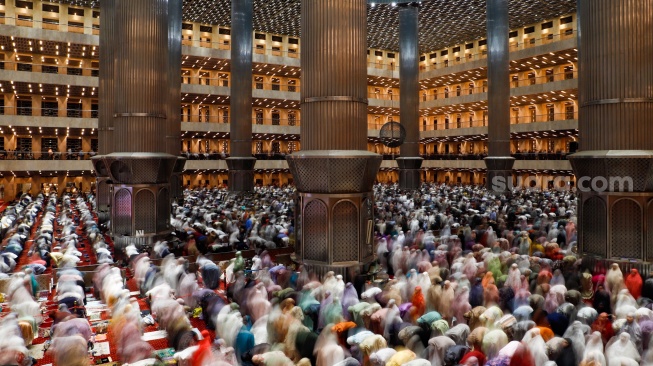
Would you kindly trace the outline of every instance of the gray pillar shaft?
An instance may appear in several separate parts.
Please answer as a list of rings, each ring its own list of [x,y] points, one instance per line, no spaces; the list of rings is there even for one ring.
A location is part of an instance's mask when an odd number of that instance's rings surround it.
[[[419,157],[419,65],[418,24],[419,8],[411,4],[401,5],[399,12],[399,36],[400,58],[399,72],[400,74],[400,121],[406,130],[406,138],[404,143],[401,147],[401,157]]]
[[[510,118],[509,51],[509,23],[508,0],[487,0],[488,82],[488,156],[485,160],[487,168],[487,177],[486,182],[489,189],[497,193],[506,193],[512,181],[512,167],[514,163],[514,159],[510,157]]]
[[[650,121],[653,111],[653,93],[650,88],[653,83],[653,69],[650,64],[653,57],[653,37],[647,36],[653,26],[653,0],[614,0],[592,1],[580,0],[578,15],[582,32],[581,47],[579,55],[579,103],[580,107],[579,120],[580,150],[653,150],[653,125]]]
[[[100,47],[103,51],[99,54],[99,59],[101,67],[99,73],[99,91],[98,95],[101,102],[98,104],[99,112],[98,129],[99,155],[105,155],[113,152],[113,130],[114,98],[113,88],[115,68],[113,60],[114,54],[112,39],[114,38],[115,27],[113,23],[115,15],[115,7],[112,3],[111,6],[103,6],[100,15],[101,28],[102,30],[99,37]]]
[[[177,156],[180,152],[181,120],[180,116],[181,94],[181,37],[182,11],[182,1],[168,1],[168,32],[169,30],[168,43],[169,50],[168,57],[168,70],[169,92],[167,109],[168,129],[166,139],[166,153]]]
[[[399,185],[401,189],[412,190],[419,188],[421,181],[420,169],[422,164],[422,159],[419,155],[419,6],[415,3],[400,4],[399,15],[400,79],[400,121],[406,132],[406,138],[400,149],[401,157],[396,159],[400,169],[399,174]]]
[[[509,58],[509,25],[508,0],[487,0],[487,30],[488,54],[487,58],[488,68],[488,156],[493,157],[501,157],[510,156],[510,121],[509,117],[510,109]]]
[[[231,86],[230,107],[231,119],[230,123],[231,145],[230,156],[252,158],[252,69],[253,23],[252,17],[253,9],[253,0],[232,0],[231,59]]]
[[[113,0],[115,8],[115,29],[113,42],[114,60],[116,67],[113,84],[118,92],[114,93],[113,143],[115,152],[165,152],[166,138],[168,131],[167,125],[174,122],[167,119],[169,88],[167,70],[169,57],[168,50],[169,31],[168,26],[168,0]]]
[[[302,105],[301,141],[303,150],[367,150],[367,62],[365,50],[367,49],[367,4],[365,0],[303,0],[302,5],[302,55],[301,59],[302,75],[301,99]]]

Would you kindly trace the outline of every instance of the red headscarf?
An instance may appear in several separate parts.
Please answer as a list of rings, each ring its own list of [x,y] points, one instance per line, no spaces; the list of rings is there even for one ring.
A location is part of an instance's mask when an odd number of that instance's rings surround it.
[[[416,286],[411,301],[414,310],[411,310],[411,315],[414,321],[415,321],[424,314],[426,307],[425,300],[420,286]]]
[[[199,341],[198,348],[192,357],[191,362],[191,366],[201,366],[206,358],[210,357],[211,351],[211,341],[209,332],[206,329],[201,332],[203,339]]]
[[[637,299],[641,297],[643,282],[642,278],[639,273],[638,270],[633,268],[626,278],[625,281],[626,286],[629,291],[634,298]]]

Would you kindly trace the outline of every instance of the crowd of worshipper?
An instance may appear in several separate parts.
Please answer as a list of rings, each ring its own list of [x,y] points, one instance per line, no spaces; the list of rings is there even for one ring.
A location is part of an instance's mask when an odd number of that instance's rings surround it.
[[[120,361],[130,364],[155,364],[152,345],[141,338],[147,324],[154,324],[165,333],[172,360],[180,365],[269,365],[508,366],[582,366],[653,365],[653,277],[645,279],[635,268],[624,272],[618,264],[607,265],[600,261],[588,269],[577,252],[576,197],[572,191],[515,190],[506,196],[495,195],[481,187],[425,184],[416,192],[401,191],[395,184],[374,186],[376,227],[375,234],[377,262],[359,273],[348,273],[347,278],[329,271],[321,279],[298,262],[280,263],[270,252],[293,243],[294,188],[263,187],[250,195],[232,196],[222,189],[185,190],[183,203],[173,206],[171,220],[175,235],[148,248],[131,245],[115,249],[108,245],[93,213],[92,196],[22,198],[2,214],[4,273],[14,272],[6,294],[12,313],[0,320],[0,330],[7,330],[0,344],[0,364],[31,365],[26,347],[34,340],[36,328],[49,316],[52,325],[50,350],[55,356],[55,365],[89,365],[88,354],[95,330],[87,322],[83,304],[87,301],[83,275],[75,268],[86,261],[78,246],[88,243],[100,264],[93,277],[93,291],[110,309],[109,339],[117,346]],[[56,309],[46,309],[34,299],[38,288],[33,276],[56,265]],[[113,264],[124,263],[137,286],[137,297],[127,287],[120,269]],[[30,265],[18,272],[15,267],[23,247],[29,247]],[[237,250],[233,259],[213,262],[209,254]],[[138,299],[145,299],[151,314],[145,316]],[[254,258],[244,258],[241,251],[256,249]],[[41,211],[40,227],[33,230]]]

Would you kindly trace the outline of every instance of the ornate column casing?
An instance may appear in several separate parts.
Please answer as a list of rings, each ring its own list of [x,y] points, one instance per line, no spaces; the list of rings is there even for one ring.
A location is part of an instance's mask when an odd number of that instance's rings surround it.
[[[231,86],[230,106],[231,120],[230,127],[231,149],[230,157],[226,160],[229,170],[229,182],[228,187],[231,192],[251,192],[254,188],[254,168],[256,160],[252,155],[252,99],[253,29],[253,0],[232,0],[231,15],[232,22],[231,37]]]
[[[373,183],[382,160],[381,156],[367,151],[367,84],[366,55],[367,7],[366,0],[303,0],[302,5],[302,56],[301,60],[302,72],[301,105],[302,111],[301,138],[303,150],[286,157],[297,187],[296,248],[299,259],[319,275],[331,270],[351,278],[363,265],[373,260]]]
[[[507,193],[512,182],[512,168],[515,160],[510,155],[510,107],[509,62],[509,23],[508,0],[487,0],[487,30],[488,52],[487,60],[488,66],[488,156],[485,160],[487,170],[486,185],[488,189],[498,194]]]
[[[423,160],[419,155],[419,36],[419,3],[413,2],[399,5],[399,36],[400,58],[399,70],[400,74],[400,120],[406,131],[406,138],[401,148],[401,157],[396,159],[399,167],[399,188],[409,190],[415,190],[420,187],[421,179],[421,167]]]
[[[99,56],[102,67],[99,77],[99,87],[98,94],[102,101],[99,105],[98,134],[98,156],[106,155],[113,152],[113,129],[114,95],[113,90],[115,87],[114,81],[115,67],[113,60],[114,48],[115,44],[110,41],[116,37],[114,33],[115,29],[113,22],[108,22],[102,25],[102,34],[99,40],[100,49],[105,50]],[[108,173],[104,174],[107,169],[95,169],[96,179],[96,200],[98,212],[109,213],[111,203],[110,188],[111,181],[109,179]],[[105,19],[113,19],[115,16],[115,6],[103,6],[101,17]]]
[[[584,190],[579,197],[579,249],[583,253],[613,260],[624,258],[653,261],[653,138],[653,125],[650,121],[653,110],[653,72],[649,63],[653,56],[653,38],[641,36],[643,31],[653,26],[653,0],[580,0],[578,10],[579,26],[579,133],[580,151],[569,158],[577,178],[578,186]]]
[[[100,95],[100,155],[92,159],[98,179],[99,203],[108,205],[111,218],[111,231],[117,245],[133,242],[144,244],[170,232],[171,182],[173,172],[183,170],[184,160],[177,157],[179,146],[179,122],[181,47],[181,0],[108,0],[102,2],[101,22],[102,26],[101,43],[104,48],[101,54]],[[110,199],[106,200],[107,191]]]

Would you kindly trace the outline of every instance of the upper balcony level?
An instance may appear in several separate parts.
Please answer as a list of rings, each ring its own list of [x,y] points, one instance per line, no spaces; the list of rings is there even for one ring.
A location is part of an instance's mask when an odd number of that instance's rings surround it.
[[[99,46],[100,18],[101,9],[84,8],[73,4],[39,0],[0,0],[0,35],[4,35],[37,40],[59,42],[69,45]],[[577,24],[576,14],[569,14],[519,28],[510,30],[510,49],[512,54],[529,55],[527,51],[558,43],[576,38]],[[206,57],[229,59],[231,47],[231,29],[228,27],[184,21],[181,26],[183,53]],[[273,63],[298,67],[301,54],[301,41],[300,37],[256,31],[252,34],[254,62]],[[429,71],[451,68],[460,65],[484,60],[487,54],[487,39],[478,39],[469,41],[443,49],[430,51],[420,55],[420,70],[426,73],[425,78],[431,77]],[[367,49],[369,75],[381,75],[391,78],[397,78],[400,55],[396,51],[377,49]],[[18,46],[17,52],[25,51]],[[75,57],[74,52],[68,57]]]

